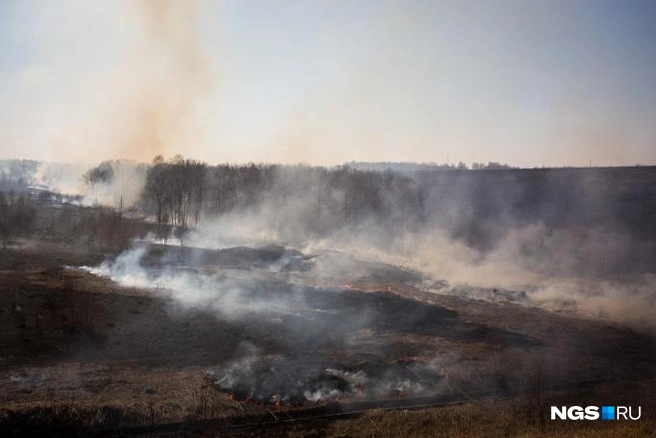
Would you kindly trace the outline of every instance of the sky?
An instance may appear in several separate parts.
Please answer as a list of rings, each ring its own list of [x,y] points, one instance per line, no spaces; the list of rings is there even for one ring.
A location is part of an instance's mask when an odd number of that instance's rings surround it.
[[[332,165],[350,161],[481,162],[495,161],[523,167],[656,164],[656,2],[651,0],[449,1],[334,1],[32,0],[4,0],[0,2],[0,158],[93,162],[119,158],[149,161],[158,153],[168,157],[178,154],[215,163],[271,162]]]

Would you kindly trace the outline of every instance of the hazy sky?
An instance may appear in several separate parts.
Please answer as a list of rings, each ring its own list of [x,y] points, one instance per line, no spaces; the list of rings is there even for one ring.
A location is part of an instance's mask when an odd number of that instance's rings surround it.
[[[212,162],[272,162],[330,164],[353,160],[386,161],[499,161],[521,166],[550,165],[594,165],[656,164],[656,1],[398,1],[175,1],[1,0],[0,5],[0,157],[93,162],[110,158],[131,158],[150,161],[157,152],[168,156],[178,153]]]

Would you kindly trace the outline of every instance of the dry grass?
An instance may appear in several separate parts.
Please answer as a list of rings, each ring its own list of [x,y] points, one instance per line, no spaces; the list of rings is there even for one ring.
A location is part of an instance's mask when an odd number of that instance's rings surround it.
[[[516,414],[512,407],[484,404],[471,405],[418,411],[401,411],[389,412],[373,411],[357,419],[333,422],[326,430],[326,436],[389,437],[485,437],[517,436],[590,437],[615,436],[638,437],[653,436],[656,432],[656,424],[653,420],[641,421],[613,422],[591,421],[587,422],[561,421],[550,421],[541,427],[529,419]]]
[[[652,404],[643,407],[641,420],[635,421],[552,421],[547,418],[549,414],[548,406],[562,401],[564,397],[571,397],[571,393],[543,394],[546,407],[541,414],[547,421],[537,422],[532,411],[534,405],[526,397],[509,400],[490,399],[464,404],[418,410],[371,410],[356,418],[316,420],[277,426],[231,430],[203,430],[199,436],[277,436],[304,437],[308,436],[392,438],[405,437],[531,437],[535,436],[596,438],[613,436],[632,437],[654,436],[656,432],[656,418],[653,414]],[[249,413],[203,383],[173,402],[123,404],[119,406],[86,407],[71,401],[45,400],[40,406],[18,412],[6,410],[0,412],[0,436],[42,436],[45,432],[49,436],[82,436],[121,430],[130,427],[150,427],[165,423],[182,422],[190,424],[198,420],[215,419]]]
[[[40,402],[0,408],[0,436],[84,436],[119,431],[125,428],[144,427],[153,427],[157,425],[175,423],[192,423],[199,420],[218,419],[252,412],[254,407],[246,407],[214,389],[210,381],[191,377],[185,387],[178,387],[171,391],[166,391],[166,381],[153,382],[153,388],[148,387],[144,394],[136,398],[128,392],[122,399],[118,397],[104,402],[88,400],[61,399],[61,391],[47,391]],[[169,373],[169,379],[175,376]]]
[[[535,436],[595,438],[600,437],[639,437],[656,436],[656,395],[654,391],[656,383],[653,379],[639,383],[620,382],[587,389],[547,392],[538,383],[525,393],[511,399],[490,398],[463,404],[417,410],[371,410],[357,417],[328,421],[317,420],[309,423],[302,423],[279,428],[274,432],[263,429],[256,431],[254,435],[301,437],[305,436],[385,438],[412,437],[531,437]],[[603,403],[642,407],[641,418],[636,421],[627,420],[607,421],[567,421],[550,419],[550,406],[597,405]],[[540,367],[530,370],[535,380],[540,378]]]

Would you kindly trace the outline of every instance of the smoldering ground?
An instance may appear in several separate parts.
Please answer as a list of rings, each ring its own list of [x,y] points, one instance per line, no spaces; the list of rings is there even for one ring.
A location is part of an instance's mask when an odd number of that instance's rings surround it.
[[[385,264],[361,261],[333,252],[308,255],[278,246],[254,247],[235,247],[216,250],[143,243],[96,268],[84,268],[92,273],[107,276],[124,286],[147,288],[159,295],[173,299],[169,312],[180,317],[190,310],[208,312],[224,322],[257,326],[267,334],[259,338],[245,339],[230,359],[207,370],[218,387],[240,398],[271,402],[316,402],[340,399],[426,396],[439,394],[455,382],[464,382],[469,376],[469,368],[458,360],[456,351],[436,353],[433,348],[422,351],[421,347],[397,347],[389,339],[413,334],[422,337],[439,332],[443,339],[457,343],[486,338],[492,334],[522,347],[540,344],[536,340],[483,325],[459,320],[455,312],[384,291],[367,293],[352,290],[359,284],[378,284],[382,279],[410,285],[420,283],[424,277],[417,272]]]
[[[368,363],[348,369],[335,368],[344,365],[334,361],[327,361],[319,355],[304,354],[300,356],[285,357],[281,355],[262,355],[262,352],[251,344],[246,343],[241,346],[236,359],[219,368],[212,369],[209,373],[219,388],[233,392],[240,398],[260,400],[272,402],[321,402],[359,398],[376,399],[405,396],[434,395],[446,390],[447,370],[456,363],[457,359],[449,355],[426,362],[410,360],[382,364]]]

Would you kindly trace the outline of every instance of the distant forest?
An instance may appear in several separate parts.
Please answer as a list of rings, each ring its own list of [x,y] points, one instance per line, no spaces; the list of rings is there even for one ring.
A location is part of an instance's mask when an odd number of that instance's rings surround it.
[[[419,205],[420,189],[412,178],[391,171],[379,172],[354,169],[348,166],[328,168],[299,165],[292,166],[274,165],[211,165],[177,156],[167,162],[157,156],[147,172],[141,207],[156,217],[157,221],[183,227],[197,223],[201,217],[208,218],[217,217],[230,212],[266,207],[271,210],[284,209],[302,220],[305,232],[320,233],[347,225],[353,225],[369,218],[389,218],[385,222],[391,224],[406,220],[410,217],[410,211]]]
[[[394,162],[357,162],[353,161],[346,164],[350,167],[359,170],[368,170],[383,171],[390,170],[398,172],[411,172],[424,171],[447,170],[487,170],[510,169],[515,168],[506,164],[495,162],[482,163],[474,162],[469,168],[465,162],[439,164],[434,162],[430,163]]]
[[[431,164],[387,163],[351,163],[329,168],[304,165],[232,164],[210,165],[178,155],[167,160],[158,155],[149,165],[123,161],[106,161],[78,176],[76,184],[87,187],[90,192],[109,192],[116,211],[133,210],[157,223],[182,228],[193,227],[202,220],[211,220],[233,213],[247,213],[259,217],[265,226],[284,235],[323,236],[344,228],[364,226],[395,234],[424,229],[426,225],[437,225],[451,236],[480,249],[489,248],[509,231],[524,224],[542,223],[549,229],[564,228],[585,230],[602,229],[651,241],[656,217],[656,193],[649,189],[656,183],[656,168],[650,166],[627,168],[607,168],[515,169],[494,162],[468,170]],[[70,165],[60,165],[59,169],[44,171],[36,161],[22,160],[0,160],[0,183],[4,192],[23,186],[38,185],[35,174],[55,180],[56,173],[70,174]],[[2,203],[12,212],[14,196],[6,196]],[[23,205],[15,204],[16,216],[25,217]],[[82,200],[64,196],[63,201]]]
[[[183,228],[196,225],[201,218],[208,219],[232,212],[253,209],[257,207],[282,208],[295,215],[294,222],[297,227],[301,221],[305,233],[325,233],[341,227],[359,224],[366,220],[381,225],[406,229],[422,221],[421,208],[426,195],[411,173],[424,171],[467,170],[465,164],[453,165],[398,163],[351,163],[329,168],[304,165],[249,164],[243,165],[220,164],[213,166],[177,155],[166,161],[162,156],[155,157],[150,166],[132,165],[136,172],[145,172],[145,180],[138,208],[142,211],[154,217],[157,222]],[[106,161],[88,171],[83,177],[84,183],[89,186],[113,184],[119,176],[117,170],[126,166],[124,161]],[[473,170],[510,169],[510,166],[497,163],[479,164],[474,162]],[[279,220],[277,226],[284,226],[289,218]],[[117,198],[115,207],[122,208],[122,201]],[[281,217],[277,214],[272,219]]]

